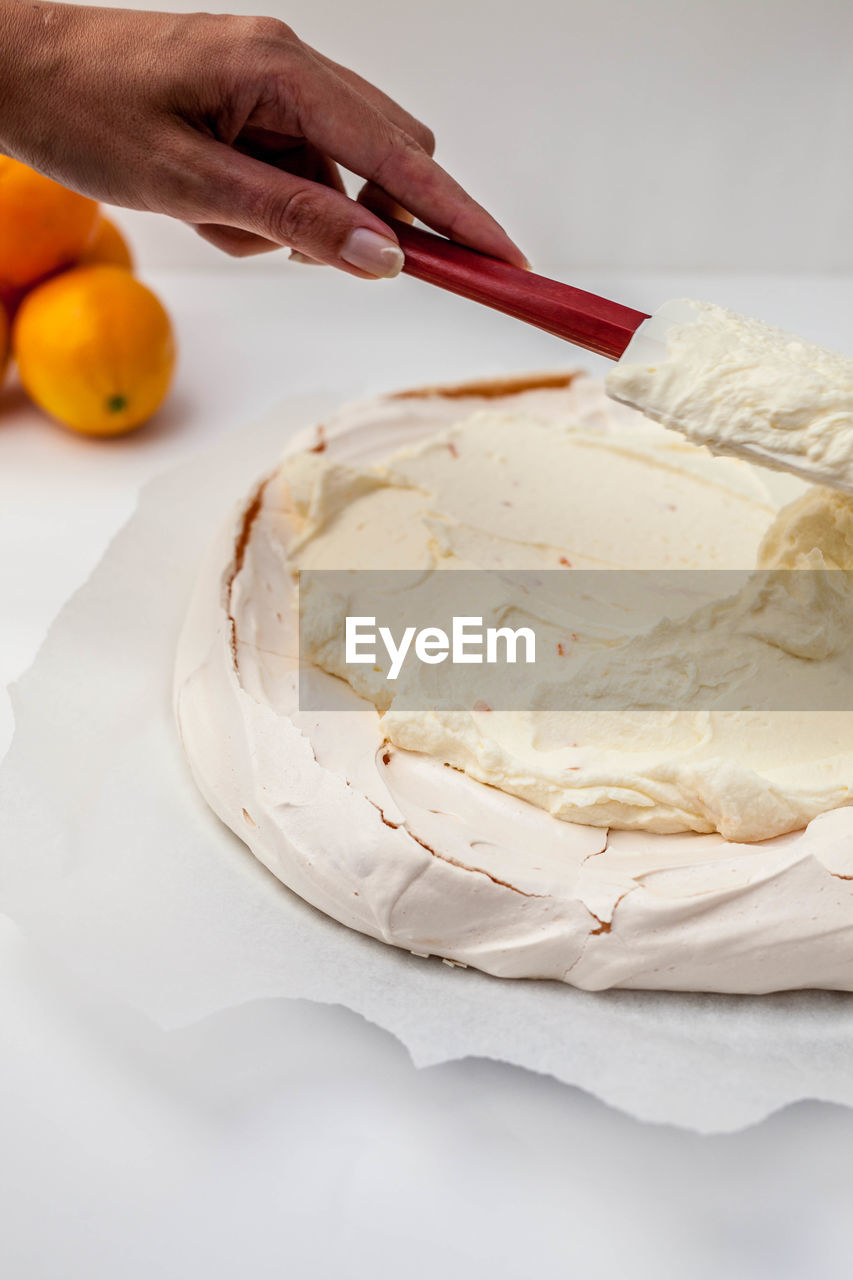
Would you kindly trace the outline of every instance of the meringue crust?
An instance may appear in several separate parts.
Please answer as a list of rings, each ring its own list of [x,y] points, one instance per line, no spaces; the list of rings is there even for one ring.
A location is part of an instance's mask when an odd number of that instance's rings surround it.
[[[853,991],[853,809],[829,808],[797,829],[756,842],[670,827],[665,832],[566,820],[531,798],[479,781],[464,766],[434,751],[401,746],[369,699],[330,673],[317,672],[335,688],[340,710],[300,711],[295,611],[285,584],[290,569],[295,525],[284,498],[287,460],[236,508],[203,565],[180,639],[175,672],[175,708],[182,741],[196,783],[215,812],[282,883],[343,925],[419,955],[435,955],[503,977],[556,979],[593,991],[612,987],[756,993],[811,986]],[[291,443],[287,457],[321,446],[319,457],[362,472],[404,446],[414,449],[477,408],[544,420],[580,411],[592,425],[610,412],[589,379],[548,378],[519,386],[422,391],[355,406]],[[764,517],[745,517],[743,537],[757,546],[773,519],[774,506],[768,500]],[[758,511],[765,499],[737,478],[732,491]]]

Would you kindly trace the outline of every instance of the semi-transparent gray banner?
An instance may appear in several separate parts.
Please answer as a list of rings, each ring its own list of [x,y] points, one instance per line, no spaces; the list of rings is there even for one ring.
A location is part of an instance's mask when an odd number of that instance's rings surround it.
[[[303,570],[299,577],[300,651],[300,705],[307,711],[341,707],[339,677],[380,707],[406,711],[529,710],[658,710],[853,711],[853,573],[827,569],[748,571],[708,570],[560,570],[538,571],[356,571]]]

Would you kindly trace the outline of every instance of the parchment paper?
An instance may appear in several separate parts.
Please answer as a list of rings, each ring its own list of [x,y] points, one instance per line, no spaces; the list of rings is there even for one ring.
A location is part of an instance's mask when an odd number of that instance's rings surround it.
[[[290,433],[330,413],[340,402],[318,397],[287,402],[260,424],[236,432],[203,455],[147,485],[134,516],[114,540],[101,563],[57,618],[33,666],[12,690],[17,733],[0,773],[0,907],[39,944],[104,998],[130,1005],[169,1029],[241,1003],[268,997],[304,998],[348,1006],[398,1036],[419,1066],[475,1055],[501,1059],[575,1084],[637,1117],[707,1132],[736,1131],[794,1100],[812,1098],[853,1105],[853,996],[823,992],[751,997],[616,992],[589,994],[559,984],[503,981],[401,952],[351,932],[307,906],[271,877],[213,816],[195,791],[179,747],[169,702],[173,650],[194,575],[205,546],[232,503],[275,461]]]

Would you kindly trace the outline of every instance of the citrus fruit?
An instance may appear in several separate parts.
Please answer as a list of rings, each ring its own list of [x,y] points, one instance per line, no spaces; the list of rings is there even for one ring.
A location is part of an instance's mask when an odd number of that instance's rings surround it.
[[[0,155],[0,292],[15,291],[72,262],[84,251],[94,231],[100,210],[96,202],[69,190],[10,157]]]
[[[10,335],[9,331],[10,327],[5,308],[0,305],[0,384],[2,384],[8,364],[8,360],[10,349]]]
[[[147,420],[162,402],[170,385],[175,357],[172,329],[167,312],[153,293],[126,270],[109,264],[69,269],[37,287],[26,296],[17,313],[13,329],[13,347],[22,384],[29,395],[45,411],[72,429],[87,434],[107,436],[127,432]]]
[[[21,288],[16,289],[8,288],[6,289],[0,289],[0,306],[5,311],[7,319],[11,322],[22,299],[27,289]]]
[[[115,223],[103,216],[95,228],[94,236],[77,260],[78,265],[112,264],[133,271],[133,258],[128,243]]]

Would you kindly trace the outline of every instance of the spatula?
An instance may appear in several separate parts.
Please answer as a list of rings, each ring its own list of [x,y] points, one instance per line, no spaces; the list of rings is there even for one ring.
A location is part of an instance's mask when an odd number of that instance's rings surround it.
[[[599,354],[618,360],[624,352],[637,328],[650,317],[644,313],[514,266],[405,223],[387,219],[397,235],[405,255],[404,273],[497,310]]]
[[[672,326],[687,324],[696,317],[695,305],[686,299],[665,303],[653,316],[585,291],[527,271],[396,220],[390,219],[405,255],[404,273],[499,311],[612,360],[656,365],[667,357],[667,334]],[[727,441],[722,451],[772,469],[786,471],[809,481],[853,493],[853,481],[827,474],[809,457],[772,452],[749,441]]]

